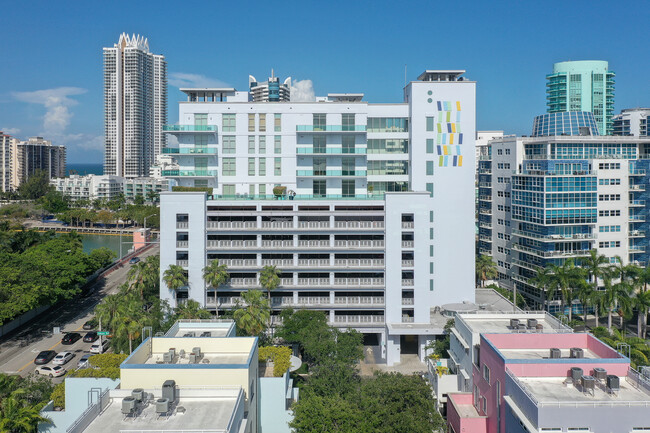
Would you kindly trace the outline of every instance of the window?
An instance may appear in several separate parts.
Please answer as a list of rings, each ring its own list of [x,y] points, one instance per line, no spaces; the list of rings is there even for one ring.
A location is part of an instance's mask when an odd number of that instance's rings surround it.
[[[262,196],[266,195],[266,184],[260,184],[259,187],[259,194]]]
[[[281,132],[281,114],[277,113],[275,114],[274,115],[274,131],[277,132]]]
[[[502,149],[498,149],[497,151],[497,155],[502,155],[503,151]]]
[[[228,196],[234,196],[235,194],[235,185],[228,184],[224,184],[222,188],[223,194],[223,195]]]
[[[248,153],[250,154],[254,154],[255,152],[255,136],[248,136]]]
[[[431,154],[435,153],[434,152],[434,140],[432,139],[426,139],[426,153]]]
[[[368,118],[367,123],[367,132],[408,132],[408,118]]]
[[[434,228],[430,228],[430,240],[433,240],[434,238]]]
[[[434,193],[434,184],[432,183],[426,183],[426,190],[430,193],[430,197],[433,197]]]
[[[614,178],[612,179],[599,179],[599,185],[620,185],[621,183],[621,179]]]
[[[599,169],[602,170],[607,170],[611,169],[616,170],[620,169],[620,163],[600,163],[599,165]]]
[[[223,114],[222,121],[222,131],[225,132],[235,132],[236,128],[236,119],[235,114]]]
[[[355,186],[356,188],[355,180],[349,179],[343,179],[342,182],[342,196],[345,197],[354,197],[355,195]]]
[[[434,291],[434,280],[432,279],[428,280],[430,281],[430,291]]]
[[[354,131],[355,129],[355,114],[342,114],[342,130],[345,131]]]
[[[430,257],[434,257],[434,246],[432,245],[430,245]]]
[[[509,149],[505,149],[505,153],[506,155],[510,155],[511,154],[511,150]]]
[[[281,158],[277,157],[275,158],[274,159],[274,175],[279,176],[281,176]]]
[[[194,143],[196,147],[206,147],[208,143],[208,136],[206,135],[195,135],[194,138]]]
[[[599,248],[618,248],[621,246],[621,242],[619,241],[606,241],[604,242],[599,242]]]
[[[313,180],[313,195],[319,197],[321,197],[326,195],[326,180]]]
[[[254,176],[255,174],[255,158],[248,158],[248,175],[250,176]]]
[[[314,113],[313,116],[313,130],[316,131],[325,131],[326,129],[326,114],[322,113]]]
[[[599,231],[600,233],[619,232],[621,231],[621,226],[619,225],[613,225],[609,226],[599,226]]]
[[[434,118],[432,117],[426,117],[426,131],[430,132],[434,131]]]
[[[322,154],[326,153],[326,137],[323,135],[317,135],[313,137],[313,153],[316,154]]]
[[[222,144],[224,154],[232,154],[236,153],[236,143],[235,136],[222,136],[223,142],[223,146]]]
[[[325,176],[326,174],[326,159],[321,157],[315,158],[317,157],[313,158],[312,164],[313,174],[317,176]]]
[[[264,136],[260,136],[259,139],[259,153],[261,154],[265,154],[266,152],[266,137]]]
[[[600,195],[599,196],[599,201],[620,201],[620,194],[602,194]]]
[[[278,154],[282,153],[281,148],[281,136],[275,136],[274,139],[274,153]]]
[[[434,263],[432,262],[430,262],[430,274],[434,274]]]
[[[434,212],[432,211],[428,212],[430,213],[430,222],[433,223],[434,221]]]
[[[389,153],[408,154],[408,139],[367,139],[367,153],[372,154],[385,154]],[[430,153],[434,153],[433,140],[430,140],[431,144]],[[428,139],[426,143],[430,143]]]
[[[619,210],[600,210],[599,212],[599,216],[602,217],[610,217],[619,216],[621,215],[621,211]]]
[[[259,114],[259,131],[262,132],[266,132],[266,114]]]
[[[248,131],[250,132],[254,132],[255,130],[255,114],[251,113],[249,113],[248,116]]]
[[[342,152],[345,154],[351,154],[355,153],[355,136],[353,135],[347,135],[342,137]]]
[[[234,158],[223,158],[222,161],[223,166],[222,167],[222,175],[225,176],[235,176],[236,174],[236,159]]]
[[[255,185],[253,184],[249,184],[249,195],[253,195],[254,197],[255,193]]]
[[[426,174],[429,175],[433,175],[434,173],[434,162],[432,161],[426,161]]]
[[[259,158],[259,176],[265,176],[266,174],[266,158]]]
[[[474,404],[478,411],[479,403],[479,393],[478,388],[475,384],[474,387]]]
[[[205,127],[207,124],[207,117],[208,117],[207,113],[195,113],[194,116],[194,122],[195,126],[201,126]],[[205,128],[198,128],[196,129],[203,130],[207,128]]]
[[[350,175],[354,175],[356,172],[356,165],[355,167],[356,162],[354,157],[343,157],[342,160],[342,175],[346,176]]]
[[[194,187],[201,188],[207,188],[208,186],[208,180],[206,179],[195,179],[194,182]]]

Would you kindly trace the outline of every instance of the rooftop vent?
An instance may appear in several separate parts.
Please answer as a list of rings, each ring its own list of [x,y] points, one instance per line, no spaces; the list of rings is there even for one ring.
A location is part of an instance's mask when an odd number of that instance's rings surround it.
[[[170,408],[170,400],[167,398],[161,398],[156,400],[156,413],[159,415],[165,415],[169,412]]]
[[[607,375],[607,388],[609,392],[613,392],[621,390],[620,389],[620,380],[618,376],[614,375]]]
[[[515,329],[517,329],[519,325],[519,319],[510,319],[510,328]]]
[[[537,319],[527,319],[527,327],[530,329],[535,329],[538,323]]]
[[[594,367],[592,374],[596,379],[605,381],[607,378],[607,373],[605,369],[601,367],[596,367],[595,369]]]
[[[561,358],[561,350],[558,348],[551,348],[550,351],[550,358],[553,359],[557,359]]]
[[[171,402],[175,402],[176,400],[176,385],[174,380],[167,380],[163,383],[162,388],[162,398],[164,399],[168,399],[170,403]]]

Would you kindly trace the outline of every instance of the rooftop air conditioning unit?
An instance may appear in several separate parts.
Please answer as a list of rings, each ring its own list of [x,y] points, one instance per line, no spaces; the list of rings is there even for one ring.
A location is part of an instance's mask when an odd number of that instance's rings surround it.
[[[137,389],[133,389],[131,395],[137,402],[142,402],[145,398],[145,394],[143,389],[141,388],[135,388]]]
[[[584,358],[584,350],[581,348],[571,348],[570,351],[570,357],[573,358]]]
[[[581,381],[580,380],[583,375],[583,369],[578,367],[571,367],[570,374],[571,372],[571,379],[575,382]]]
[[[122,401],[122,409],[121,407],[122,414],[127,415],[133,414],[135,410],[136,404],[136,400],[132,397],[125,397]]]
[[[543,328],[544,328],[543,324],[538,323],[535,327],[536,332],[540,332],[539,333],[543,332]]]
[[[581,385],[584,390],[594,390],[595,388],[595,379],[593,376],[589,376],[583,375],[581,378]]]
[[[195,353],[190,353],[189,356],[189,363],[192,364],[196,364],[198,360],[199,359]]]
[[[607,375],[607,388],[611,391],[619,391],[620,389],[620,380],[618,376],[614,375]]]
[[[167,352],[163,354],[163,362],[166,363],[172,363],[173,361],[173,357],[171,353],[169,352]]]
[[[510,327],[514,329],[517,329],[519,325],[519,319],[510,319]]]
[[[202,337],[211,337],[211,333],[210,331],[206,331],[204,332],[199,336]]]
[[[536,329],[536,327],[538,323],[537,319],[527,319],[527,327],[531,329]]]
[[[550,351],[550,358],[553,359],[560,359],[561,357],[561,350],[558,348],[551,348]]]
[[[175,402],[176,400],[176,385],[174,380],[167,380],[163,383],[162,390],[162,397],[163,399],[167,399],[171,402]]]
[[[192,353],[199,357],[201,356],[201,351],[200,347],[195,347],[192,349]]]
[[[596,379],[605,381],[607,378],[607,373],[605,369],[601,367],[597,367],[593,369],[592,377],[593,375]]]
[[[156,400],[156,413],[160,415],[163,415],[168,413],[170,409],[170,403],[169,399],[165,398],[161,398]]]

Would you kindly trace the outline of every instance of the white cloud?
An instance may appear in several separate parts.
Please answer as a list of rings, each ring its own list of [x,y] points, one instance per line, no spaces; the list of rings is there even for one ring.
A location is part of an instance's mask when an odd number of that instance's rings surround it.
[[[312,81],[308,79],[304,80],[292,82],[290,98],[292,102],[311,102],[315,101],[315,94]]]
[[[0,132],[1,131],[5,134],[10,135],[14,135],[18,134],[21,130],[18,128],[2,127],[4,128],[0,128]]]
[[[73,115],[69,108],[70,107],[78,104],[78,102],[70,97],[71,96],[86,93],[86,89],[75,87],[60,87],[58,88],[47,89],[28,92],[13,92],[12,95],[15,99],[23,102],[43,105],[46,110],[43,122],[44,134],[49,136],[63,133],[70,123],[70,120]]]
[[[169,75],[168,81],[170,85],[177,87],[198,88],[221,87],[231,87],[229,84],[217,79],[210,78],[200,74],[176,72]]]

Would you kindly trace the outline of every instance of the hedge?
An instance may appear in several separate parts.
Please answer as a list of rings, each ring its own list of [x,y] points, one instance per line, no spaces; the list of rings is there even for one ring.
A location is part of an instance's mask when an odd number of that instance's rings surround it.
[[[273,362],[274,366],[273,373],[274,377],[282,377],[291,365],[291,348],[284,346],[265,346],[259,348],[259,353],[258,358],[260,362]]]

